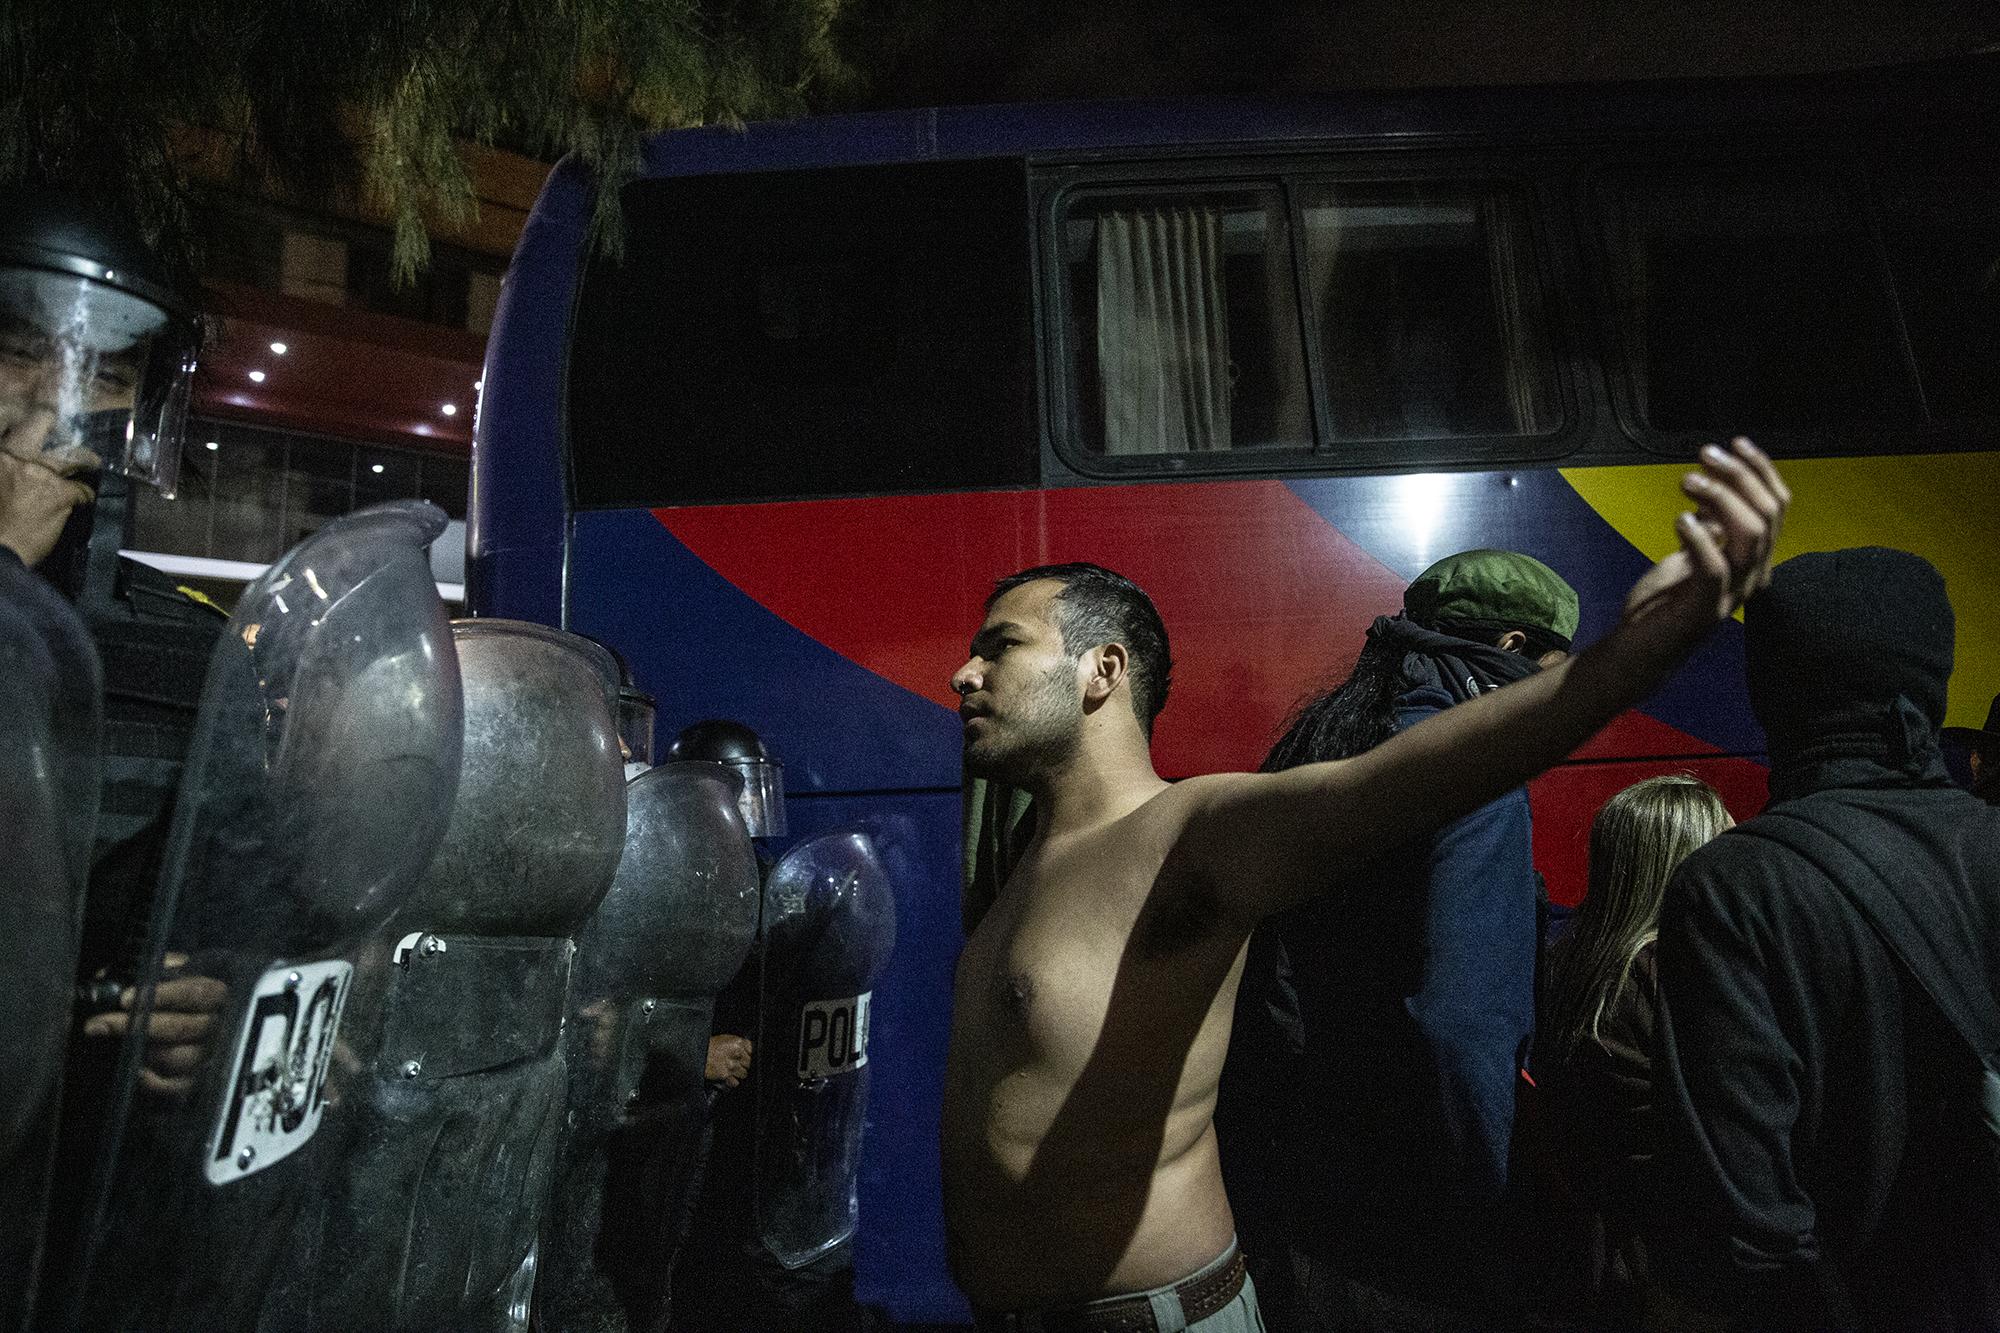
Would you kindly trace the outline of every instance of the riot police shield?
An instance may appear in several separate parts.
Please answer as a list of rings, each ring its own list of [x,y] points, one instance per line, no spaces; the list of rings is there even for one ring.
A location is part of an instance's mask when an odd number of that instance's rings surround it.
[[[247,589],[213,654],[125,1027],[98,1185],[91,1194],[65,1322],[96,1330],[250,1327],[272,1275],[300,1261],[290,1226],[301,1205],[323,1192],[339,1136],[326,1122],[339,1120],[369,1052],[369,1023],[351,1021],[350,997],[363,945],[410,893],[444,830],[455,786],[462,731],[459,672],[425,549],[446,526],[443,512],[420,502],[396,502],[337,519],[288,553]]]
[[[569,1059],[568,1135],[543,1253],[536,1302],[547,1328],[613,1331],[665,1327],[671,1262],[693,1189],[707,1107],[704,1070],[716,996],[746,959],[756,934],[759,879],[755,853],[737,807],[738,780],[718,764],[676,763],[646,771],[629,784],[626,848],[611,888],[578,938],[565,1044]]]
[[[378,1016],[380,1038],[355,1076],[355,1137],[326,1193],[311,1264],[274,1292],[266,1324],[291,1329],[476,1330],[521,1327],[536,1268],[538,1231],[550,1192],[567,1087],[560,1037],[576,932],[603,896],[619,863],[627,814],[616,715],[617,666],[597,644],[538,624],[466,619],[451,626],[464,681],[465,742],[457,795],[443,843],[395,922],[369,946],[376,969],[359,992]]]
[[[765,885],[759,1039],[753,1073],[757,1096],[753,1210],[761,1241],[787,1268],[800,1268],[849,1239],[856,1224],[859,1159],[866,1108],[870,994],[895,945],[895,910],[892,889],[869,836],[851,831],[822,836],[793,848],[772,870]]]
[[[0,558],[0,819],[9,828],[0,867],[0,1029],[7,1037],[0,1045],[0,1274],[0,1332],[24,1328],[36,1297],[82,913],[98,799],[101,686],[98,661],[82,621],[48,584],[12,559]]]

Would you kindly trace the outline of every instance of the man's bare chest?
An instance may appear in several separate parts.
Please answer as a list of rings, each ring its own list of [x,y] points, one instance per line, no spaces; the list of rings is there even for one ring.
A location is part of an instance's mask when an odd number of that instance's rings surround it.
[[[1139,846],[1113,864],[1091,854],[1032,858],[1019,865],[961,956],[956,999],[961,1011],[1007,1063],[1022,1059],[1062,1065],[1087,1058],[1116,995],[1137,1003],[1155,989],[1171,990],[1213,925],[1188,885],[1165,882],[1160,859]]]
[[[1017,877],[1004,889],[960,956],[955,998],[961,1031],[976,1032],[989,1054],[1011,1065],[1022,1059],[1061,1061],[1074,1046],[1087,1053],[1089,1038],[1103,1015],[1134,913],[1115,903],[1067,901]]]

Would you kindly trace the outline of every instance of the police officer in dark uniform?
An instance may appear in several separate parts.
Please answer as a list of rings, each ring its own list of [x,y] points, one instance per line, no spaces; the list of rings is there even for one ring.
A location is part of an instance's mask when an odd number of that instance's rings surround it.
[[[43,516],[60,500],[66,516],[46,550],[21,553],[76,603],[98,648],[105,674],[105,792],[93,879],[91,915],[106,927],[87,934],[106,953],[85,962],[107,968],[117,963],[115,920],[132,884],[150,884],[212,647],[227,617],[219,606],[157,570],[117,554],[131,540],[133,484],[148,484],[171,496],[178,478],[186,411],[202,328],[194,309],[134,231],[72,196],[30,192],[0,210],[0,316],[6,323],[4,358],[17,380],[0,386],[0,411],[9,423],[0,440],[10,478],[43,497]],[[50,387],[50,356],[62,370],[94,377],[87,388]],[[94,337],[101,346],[82,353],[64,347],[72,336]],[[31,387],[21,383],[21,369],[34,364],[45,372]]]
[[[105,668],[105,794],[93,874],[92,917],[113,913],[131,883],[146,883],[185,753],[210,650],[227,617],[218,606],[168,576],[117,554],[131,539],[131,484],[149,484],[171,496],[178,475],[188,399],[202,328],[192,308],[136,232],[75,196],[22,190],[0,205],[0,525],[0,540],[62,590],[84,615]],[[106,953],[90,961],[101,967],[116,963],[112,930],[91,932]]]
[[[101,673],[84,623],[54,589],[24,566],[13,546],[0,546],[0,823],[6,828],[6,849],[0,860],[0,1041],[0,1274],[0,1333],[16,1333],[35,1306],[70,1024],[73,981],[100,787]]]
[[[868,1016],[873,987],[893,948],[895,905],[885,870],[869,835],[851,828],[800,841],[774,862],[763,860],[764,889],[757,946],[739,974],[717,998],[710,1052],[711,1138],[686,1240],[673,1272],[673,1329],[694,1333],[753,1328],[783,1333],[857,1333],[871,1324],[853,1292],[858,1169],[867,1102]],[[753,731],[736,723],[708,721],[686,729],[669,751],[669,759],[720,762],[743,779],[739,805],[753,838],[777,838],[786,835],[781,767]]]
[[[98,1014],[84,1029],[90,1039],[73,1047],[65,1094],[64,1175],[81,1166],[95,1138],[88,1123],[93,1087],[109,1079],[123,1022],[121,977],[130,974],[210,651],[226,619],[219,608],[166,576],[117,554],[130,541],[130,488],[143,483],[171,495],[181,459],[185,418],[202,327],[191,305],[134,230],[77,195],[16,188],[0,204],[0,559],[31,567],[70,600],[81,615],[103,667],[102,784],[78,970]],[[161,986],[155,1008],[185,1011],[183,1034],[201,1029],[213,998],[197,978]],[[169,1093],[184,1085],[186,1047],[155,1041],[142,1076],[149,1089]],[[55,1217],[50,1226],[57,1233],[75,1220]],[[57,1207],[77,1193],[57,1191]]]

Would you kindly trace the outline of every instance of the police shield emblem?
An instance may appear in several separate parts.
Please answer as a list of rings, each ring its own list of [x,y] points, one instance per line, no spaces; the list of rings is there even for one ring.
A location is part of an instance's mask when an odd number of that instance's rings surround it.
[[[221,1111],[212,1135],[205,1171],[210,1182],[222,1185],[273,1165],[303,1145],[317,1129],[325,1107],[325,1079],[353,971],[351,963],[335,961],[272,968],[259,979],[238,1039]]]
[[[860,995],[838,1000],[818,1000],[805,1002],[800,1017],[797,1073],[800,1080],[821,1079],[854,1072],[867,1063],[868,1008],[872,993],[865,992]]]

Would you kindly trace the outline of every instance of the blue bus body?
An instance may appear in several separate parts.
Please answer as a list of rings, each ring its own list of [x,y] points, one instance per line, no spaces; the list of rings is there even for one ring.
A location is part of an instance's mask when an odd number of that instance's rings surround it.
[[[700,472],[630,495],[606,471],[617,449],[670,458],[681,445],[636,410],[609,444],[596,417],[588,467],[572,448],[573,389],[603,372],[573,358],[586,291],[594,185],[573,163],[557,168],[529,219],[502,293],[485,367],[474,455],[468,593],[473,612],[558,624],[615,645],[659,702],[663,734],[706,716],[749,722],[786,763],[794,839],[859,822],[876,829],[899,894],[898,948],[873,1006],[873,1104],[862,1186],[856,1293],[902,1322],[952,1322],[967,1313],[944,1268],[936,1131],[960,920],[960,734],[945,687],[992,576],[1044,560],[1094,558],[1136,574],[1154,593],[1176,638],[1177,698],[1162,721],[1161,768],[1170,775],[1256,763],[1290,702],[1349,662],[1363,627],[1429,559],[1472,545],[1508,545],[1547,559],[1583,590],[1586,640],[1607,626],[1675,504],[1670,473],[1681,441],[1635,427],[1612,339],[1585,307],[1604,284],[1573,254],[1593,164],[1680,159],[1689,152],[1828,153],[1889,162],[1940,106],[1967,143],[1947,164],[1978,159],[1980,126],[2000,125],[1994,60],[1765,85],[1670,84],[1276,100],[1186,100],[892,112],[660,135],[648,143],[638,188],[679,180],[730,189],[751,209],[766,189],[856,168],[988,163],[1005,198],[1018,177],[1020,301],[1020,460],[976,481],[710,489]],[[1059,233],[1076,190],[1289,172],[1300,162],[1393,177],[1413,162],[1465,177],[1520,175],[1554,321],[1555,427],[1506,440],[1216,460],[1214,469],[1094,456],[1071,439],[1075,374],[1061,351]],[[1954,720],[1967,720],[2000,683],[1989,521],[1999,492],[1997,412],[1920,424],[1817,460],[1826,507],[1797,543],[1875,538],[1921,549],[1952,573],[1964,631],[1985,630],[1953,694]],[[1665,692],[1537,789],[1538,856],[1574,869],[1580,823],[1607,793],[1664,766],[1689,767],[1717,781],[1741,815],[1761,800],[1760,737],[1739,696],[1740,637],[1730,625]],[[643,311],[625,312],[634,344],[657,336]],[[1896,509],[1925,512],[1899,528]]]

